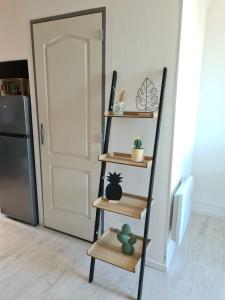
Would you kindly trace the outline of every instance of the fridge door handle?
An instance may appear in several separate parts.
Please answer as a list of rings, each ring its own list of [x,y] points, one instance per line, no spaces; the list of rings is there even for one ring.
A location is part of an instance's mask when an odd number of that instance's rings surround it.
[[[45,136],[44,131],[44,127],[42,123],[41,122],[40,129],[40,136],[41,144],[44,145]]]

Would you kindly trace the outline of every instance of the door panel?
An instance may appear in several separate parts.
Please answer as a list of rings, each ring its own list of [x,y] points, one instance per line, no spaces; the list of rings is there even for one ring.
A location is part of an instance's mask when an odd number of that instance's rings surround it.
[[[100,138],[101,132],[102,110],[102,41],[98,33],[102,30],[102,13],[93,14],[41,23],[33,24],[35,63],[36,73],[39,121],[44,126],[44,143],[41,147],[44,215],[44,221],[46,226],[83,238],[89,240],[93,240],[94,216],[95,212],[92,207],[91,202],[97,195],[99,168],[97,157],[101,150]]]
[[[49,123],[51,140],[50,141],[50,148],[51,152],[86,157],[88,156],[88,93],[89,95],[88,86],[88,67],[89,45],[88,40],[79,39],[73,36],[64,36],[66,37],[61,37],[47,44],[45,48],[45,67],[46,81],[47,107],[49,104]],[[66,70],[66,76],[62,76],[62,70]],[[82,101],[74,101],[74,99],[82,99]],[[64,56],[62,60],[62,52]],[[66,131],[68,134],[64,135]],[[66,91],[66,98],[65,95],[65,89]]]
[[[53,209],[71,212],[73,212],[89,218],[89,203],[91,199],[89,199],[89,187],[90,181],[88,172],[82,171],[66,168],[59,167],[55,167],[51,169],[52,175],[52,205]],[[67,179],[72,178],[72,182]]]

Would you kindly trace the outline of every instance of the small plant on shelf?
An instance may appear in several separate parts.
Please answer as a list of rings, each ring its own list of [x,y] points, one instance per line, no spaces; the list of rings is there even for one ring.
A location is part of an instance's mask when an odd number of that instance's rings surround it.
[[[135,251],[135,247],[134,246],[137,241],[137,240],[134,234],[131,233],[131,228],[129,224],[125,224],[122,226],[122,230],[117,234],[117,239],[122,243],[121,250],[122,248],[122,253],[126,255],[133,255]]]
[[[137,138],[139,137],[135,138],[134,142],[134,146],[132,150],[132,156],[131,154],[132,161],[138,162],[142,162],[144,159],[144,149],[140,146],[142,146],[142,142],[141,138]]]
[[[123,181],[122,180],[121,173],[118,173],[118,175],[115,171],[113,174],[109,172],[109,176],[108,174],[107,179],[109,182],[109,183],[106,188],[106,198],[107,198],[109,202],[114,203],[118,203],[122,196],[122,189],[119,183]]]

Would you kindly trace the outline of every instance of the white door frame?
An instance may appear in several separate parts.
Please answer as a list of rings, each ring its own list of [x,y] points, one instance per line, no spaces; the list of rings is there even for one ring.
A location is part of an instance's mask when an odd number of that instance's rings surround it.
[[[39,151],[40,155],[39,158],[39,162],[41,170],[42,170],[41,159],[41,143],[40,136],[39,117],[39,113],[37,93],[36,69],[35,66],[34,42],[33,26],[36,24],[46,22],[63,19],[86,15],[98,13],[102,13],[102,27],[103,31],[102,46],[102,120],[101,133],[104,137],[105,122],[104,118],[105,102],[105,68],[106,60],[105,62],[106,44],[106,7],[99,7],[97,8],[89,9],[80,11],[53,16],[42,18],[31,20],[30,23],[31,34],[32,50],[33,65],[34,75],[35,93],[37,112],[37,119],[38,137],[39,135],[38,142]],[[42,171],[40,176],[41,176],[41,200],[38,196],[38,206],[39,220],[39,224],[44,226],[44,222],[43,199],[43,186]],[[101,142],[102,144],[102,150],[103,148],[103,138]]]

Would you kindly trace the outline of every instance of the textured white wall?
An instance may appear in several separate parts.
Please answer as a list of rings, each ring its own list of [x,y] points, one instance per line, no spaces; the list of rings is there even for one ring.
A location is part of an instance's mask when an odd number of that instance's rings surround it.
[[[158,164],[156,172],[156,183],[154,194],[156,201],[152,212],[151,229],[151,237],[153,241],[150,253],[150,259],[160,267],[165,263],[167,233],[167,208],[169,197],[169,174],[170,166],[173,113],[175,102],[175,92],[177,52],[179,37],[180,11],[180,0],[143,0],[139,1],[131,0],[85,0],[38,0],[0,0],[1,5],[0,16],[0,61],[15,59],[28,58],[31,81],[32,108],[33,114],[38,190],[40,213],[42,200],[39,157],[36,110],[33,74],[31,43],[29,21],[33,19],[102,6],[107,6],[107,45],[106,58],[107,100],[110,88],[112,69],[118,70],[118,88],[126,87],[127,92],[126,103],[127,109],[135,109],[135,97],[137,89],[146,75],[150,74],[158,85],[161,78],[161,71],[164,65],[168,67],[168,80],[167,84],[161,137],[160,142]],[[132,140],[135,135],[142,135],[144,142],[144,146],[150,154],[152,150],[152,141],[155,125],[155,121],[128,120],[125,125],[124,120],[118,120],[113,128],[111,143],[111,149],[129,152],[132,146]],[[123,167],[124,188],[133,193],[146,195],[149,172],[133,168],[130,173]],[[109,217],[109,223],[115,226],[120,226],[125,220],[114,215]],[[133,222],[135,232],[143,233],[143,227],[137,222]]]
[[[205,28],[206,12],[205,8],[202,4],[202,0],[183,0],[183,11],[181,37],[177,89],[177,96],[175,116],[174,142],[172,167],[171,188],[173,192],[182,176],[186,176],[190,174],[192,167],[192,163],[194,143],[195,138],[196,122],[198,108],[200,87],[202,64]]]
[[[191,174],[192,168],[193,155],[195,138],[197,113],[198,109],[203,53],[205,30],[205,24],[207,9],[209,2],[202,0],[183,0],[181,35],[177,84],[176,106],[174,124],[174,131],[173,150],[171,174],[171,200],[168,213],[170,216],[172,209],[172,201],[174,192],[179,184],[182,177],[185,177]],[[171,240],[169,240],[168,247],[168,260],[173,252],[174,244]],[[170,223],[168,223],[168,230],[170,230]]]
[[[225,20],[224,16],[225,8],[225,4],[224,0],[214,0],[211,5],[208,14],[207,20],[206,37],[204,57],[199,110],[197,128],[196,141],[193,166],[193,173],[195,177],[194,200],[194,210],[204,213],[225,218],[225,161],[224,157],[225,149],[225,70]]]

